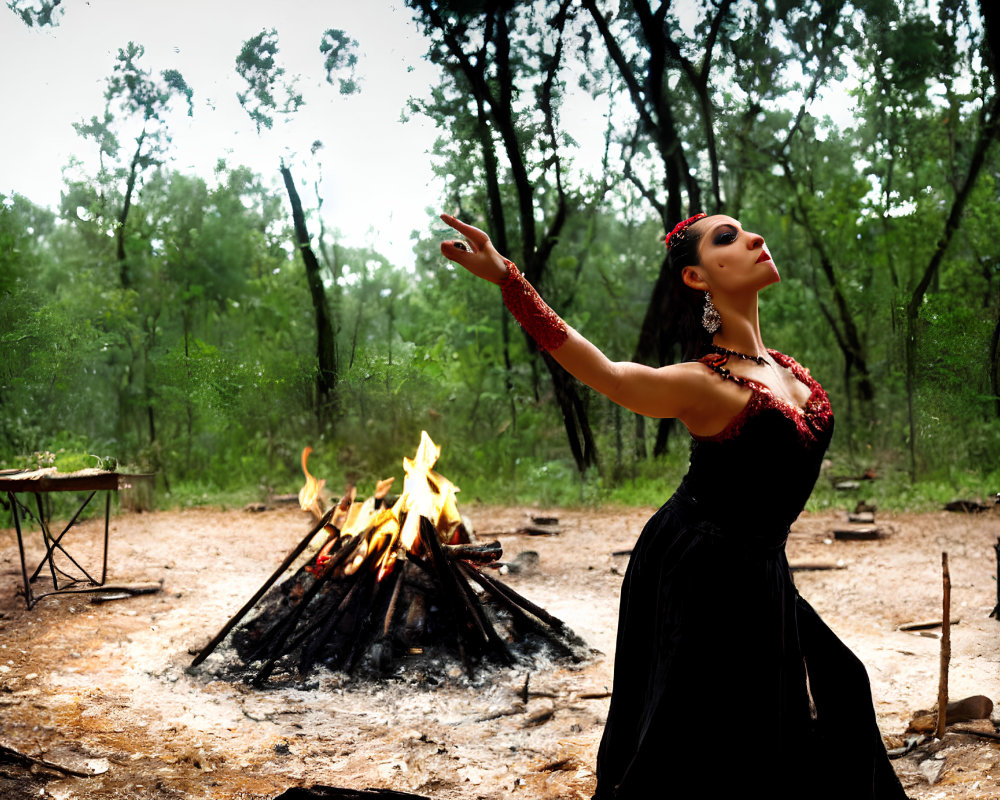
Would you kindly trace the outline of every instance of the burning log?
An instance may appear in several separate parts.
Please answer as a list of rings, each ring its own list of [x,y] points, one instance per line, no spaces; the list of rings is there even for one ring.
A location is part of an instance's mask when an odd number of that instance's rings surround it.
[[[260,687],[277,671],[304,677],[318,664],[353,674],[360,666],[381,675],[397,664],[402,670],[415,658],[458,658],[470,675],[483,662],[511,665],[527,660],[540,651],[580,661],[588,652],[585,644],[561,621],[479,569],[502,558],[500,543],[477,543],[463,522],[455,500],[456,486],[432,470],[440,451],[424,432],[414,460],[404,459],[404,490],[390,506],[386,500],[392,480],[380,482],[373,496],[359,502],[352,487],[331,511],[323,512],[322,483],[308,472],[304,450],[302,466],[307,481],[300,495],[300,506],[320,519],[315,527],[248,602],[193,661],[196,667],[232,632],[233,643],[243,665],[239,672]],[[284,582],[274,585],[322,531],[326,538]],[[256,613],[241,624],[252,608]]]

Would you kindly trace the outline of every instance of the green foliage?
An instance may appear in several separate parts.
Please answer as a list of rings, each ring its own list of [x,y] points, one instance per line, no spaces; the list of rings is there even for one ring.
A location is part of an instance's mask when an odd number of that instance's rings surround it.
[[[328,29],[322,36],[319,51],[325,56],[324,67],[327,82],[333,85],[335,73],[346,71],[346,76],[336,76],[340,94],[348,95],[360,92],[360,87],[354,71],[358,61],[357,47],[359,43],[347,35],[344,31],[337,29]]]
[[[174,95],[182,95],[187,100],[189,116],[193,110],[193,92],[177,70],[165,70],[158,82],[150,71],[142,68],[138,63],[145,53],[145,48],[130,41],[125,49],[119,49],[114,68],[108,83],[105,96],[109,103],[118,103],[120,108],[126,115],[137,114],[144,120],[159,119]]]
[[[260,132],[262,128],[272,128],[276,114],[284,115],[295,113],[304,103],[304,97],[296,90],[295,81],[285,78],[285,69],[277,63],[278,39],[276,29],[262,31],[245,42],[236,60],[236,72],[247,84],[247,91],[237,93],[238,99]]]
[[[59,23],[64,10],[62,4],[63,0],[7,0],[7,7],[16,14],[27,27],[57,27]]]

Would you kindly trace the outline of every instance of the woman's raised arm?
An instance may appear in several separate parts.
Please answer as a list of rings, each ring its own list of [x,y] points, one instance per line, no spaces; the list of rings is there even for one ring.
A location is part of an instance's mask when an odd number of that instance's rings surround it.
[[[442,214],[441,219],[465,236],[465,242],[450,240],[441,243],[442,254],[474,274],[501,286],[508,308],[542,348],[548,350],[553,358],[577,379],[631,411],[655,418],[678,417],[693,429],[700,428],[706,399],[719,393],[719,380],[696,362],[655,368],[630,362],[612,362],[597,347],[555,315],[541,300],[512,264],[495,249],[486,233],[451,216]]]

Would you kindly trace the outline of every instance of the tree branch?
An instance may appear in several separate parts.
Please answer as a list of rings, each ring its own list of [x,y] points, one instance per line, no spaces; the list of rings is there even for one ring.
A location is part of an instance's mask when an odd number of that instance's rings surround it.
[[[985,161],[987,152],[1000,133],[1000,95],[994,95],[985,123],[980,130],[964,181],[955,197],[937,247],[912,294],[907,307],[908,316],[912,320],[916,319],[925,295],[944,258],[951,240],[960,225],[963,211]]]

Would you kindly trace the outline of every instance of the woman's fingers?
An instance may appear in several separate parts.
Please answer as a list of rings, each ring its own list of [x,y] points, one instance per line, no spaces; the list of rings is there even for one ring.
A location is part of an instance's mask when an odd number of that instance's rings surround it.
[[[465,223],[450,215],[441,214],[441,219],[450,226],[466,237],[466,241],[454,240],[443,241],[439,248],[445,257],[480,277],[498,284],[506,277],[507,268],[503,259],[492,246],[487,234],[479,229]]]
[[[443,241],[440,246],[442,254],[447,258],[458,263],[465,267],[464,259],[473,253],[470,246],[463,241]]]
[[[441,252],[446,257],[464,266],[466,265],[464,256],[474,254],[478,248],[469,242],[457,240],[442,241]],[[441,214],[441,219],[469,239],[471,235],[479,234],[486,236],[482,232],[472,226],[466,224],[451,215]]]
[[[458,231],[464,236],[477,248],[482,248],[489,240],[488,234],[473,226],[467,224],[448,214],[441,214],[441,218],[444,222]]]

